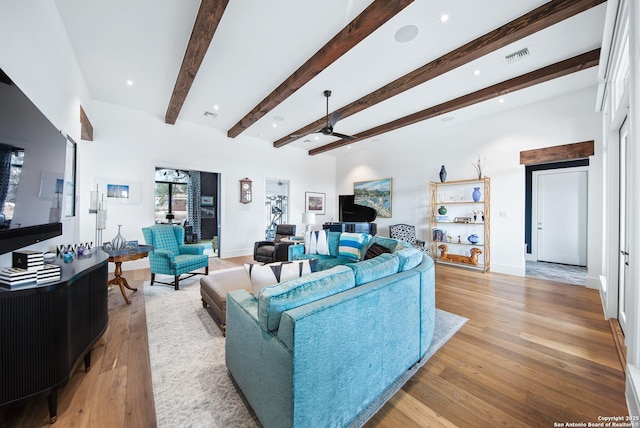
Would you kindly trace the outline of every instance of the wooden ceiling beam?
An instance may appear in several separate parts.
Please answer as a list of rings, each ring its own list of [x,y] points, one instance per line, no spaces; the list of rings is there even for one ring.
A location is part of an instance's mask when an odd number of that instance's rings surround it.
[[[539,164],[584,159],[595,154],[594,141],[589,139],[588,141],[530,150],[520,152],[520,164],[525,165],[535,165]]]
[[[364,11],[355,18],[274,90],[230,129],[226,132],[229,137],[234,138],[252,125],[290,96],[351,49],[415,0],[374,0]]]
[[[553,0],[494,30],[440,57],[349,104],[338,109],[342,115],[343,119],[452,70],[544,29],[607,1],[605,0]],[[307,125],[274,142],[273,147],[282,147],[299,139],[290,136],[310,133],[322,128],[327,118],[323,117]]]
[[[587,69],[599,65],[600,48],[591,51],[505,81],[420,111],[354,135],[358,139],[365,139],[404,127],[481,102],[504,95],[564,76],[569,74]],[[308,155],[315,155],[357,142],[353,140],[341,140],[310,150]]]
[[[183,60],[165,116],[165,123],[174,125],[187,96],[219,23],[227,6],[229,0],[202,0],[184,56]]]

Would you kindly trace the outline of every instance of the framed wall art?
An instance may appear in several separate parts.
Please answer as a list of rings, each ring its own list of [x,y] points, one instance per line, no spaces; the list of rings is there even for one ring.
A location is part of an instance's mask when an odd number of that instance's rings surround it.
[[[305,211],[309,213],[314,213],[320,215],[325,215],[326,193],[310,192],[305,192]]]
[[[366,181],[354,182],[354,204],[367,206],[373,208],[377,211],[377,216],[381,218],[392,218],[392,178],[381,179]]]

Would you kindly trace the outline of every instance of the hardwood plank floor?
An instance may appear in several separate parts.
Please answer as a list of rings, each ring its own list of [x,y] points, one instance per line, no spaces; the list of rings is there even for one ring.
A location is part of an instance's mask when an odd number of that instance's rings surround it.
[[[520,427],[553,427],[555,422],[598,422],[598,416],[619,416],[628,414],[624,394],[624,376],[609,323],[604,319],[597,291],[550,281],[489,273],[485,274],[437,264],[436,275],[436,301],[439,308],[470,318],[464,327],[436,353],[396,395],[367,423],[366,427],[485,427],[489,426]],[[60,393],[57,427],[154,427],[156,423],[150,372],[142,285],[149,277],[148,270],[125,271],[130,284],[140,290],[129,295],[133,303],[126,306],[117,288],[109,293],[109,327],[94,349],[92,356],[92,369],[87,373],[80,367]],[[45,398],[37,397],[0,411],[0,427],[39,427],[48,425],[48,412]],[[230,259],[211,259],[210,270],[222,269],[250,261],[250,256]]]

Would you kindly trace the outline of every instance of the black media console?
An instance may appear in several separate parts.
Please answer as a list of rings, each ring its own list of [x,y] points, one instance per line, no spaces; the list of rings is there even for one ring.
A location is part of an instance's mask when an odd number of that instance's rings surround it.
[[[91,348],[104,332],[108,324],[107,254],[97,250],[91,257],[77,259],[65,265],[60,258],[53,263],[62,266],[61,279],[45,284],[24,284],[11,289],[0,287],[0,407],[38,394],[47,395],[51,423],[55,422],[57,415],[57,390],[66,384],[78,364],[84,359],[86,371],[90,366]]]

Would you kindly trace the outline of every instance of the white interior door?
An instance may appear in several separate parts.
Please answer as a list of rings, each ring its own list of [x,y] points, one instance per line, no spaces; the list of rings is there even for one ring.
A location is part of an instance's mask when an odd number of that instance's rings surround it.
[[[534,173],[534,182],[537,188],[536,201],[536,214],[537,260],[558,263],[582,266],[586,266],[587,254],[587,169],[583,167],[538,171]]]
[[[628,127],[626,120],[620,130],[619,140],[619,224],[618,289],[618,321],[624,333],[627,320],[626,300],[628,283],[629,265],[628,242],[628,233],[627,220],[629,217],[629,210],[630,204],[628,200],[628,196],[629,180],[627,172],[631,167],[629,156],[627,156],[629,140],[628,139]]]

